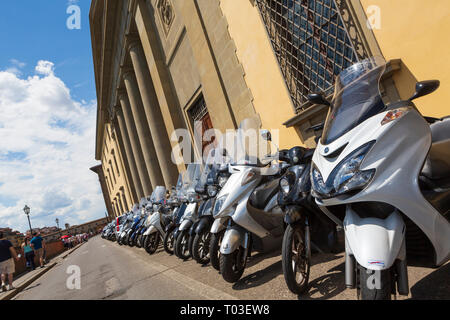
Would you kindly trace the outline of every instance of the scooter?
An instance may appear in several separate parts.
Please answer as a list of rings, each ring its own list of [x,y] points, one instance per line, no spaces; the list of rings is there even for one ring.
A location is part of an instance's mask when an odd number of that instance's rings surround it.
[[[391,299],[392,294],[408,295],[407,254],[422,253],[437,266],[446,263],[450,258],[450,118],[434,119],[422,116],[412,101],[435,91],[439,86],[439,81],[426,81],[417,83],[415,94],[407,101],[390,102],[380,93],[380,83],[384,87],[390,84],[384,82],[386,63],[382,57],[372,57],[358,63],[343,71],[336,80],[335,92],[331,103],[319,94],[312,94],[308,97],[312,102],[330,106],[323,133],[313,157],[311,175],[313,194],[317,203],[326,214],[342,223],[345,231],[345,283],[348,288],[357,288],[357,298],[365,300],[378,299]]]
[[[152,200],[154,212],[150,217],[149,226],[144,235],[145,239],[144,244],[144,249],[150,254],[154,254],[159,246],[160,241],[164,238],[165,234],[165,227],[169,224],[170,220],[164,205],[165,203],[166,188],[162,186],[157,186],[152,196]]]
[[[213,255],[212,264],[218,271],[219,267],[219,250],[220,246],[216,241],[212,242],[212,237],[211,228],[215,220],[212,214],[216,197],[221,188],[224,186],[230,175],[228,171],[228,164],[226,160],[227,153],[224,149],[219,148],[212,149],[206,161],[205,168],[202,174],[200,186],[205,189],[196,191],[203,194],[204,202],[199,211],[199,218],[195,224],[191,227],[191,238],[193,238],[192,251],[192,257],[200,264],[204,265],[211,261]]]
[[[183,179],[187,196],[187,202],[189,203],[186,208],[179,227],[174,232],[174,240],[175,238],[174,251],[175,255],[181,259],[186,260],[191,256],[192,248],[192,242],[189,231],[194,222],[198,219],[198,208],[201,203],[201,196],[194,191],[199,181],[202,171],[202,165],[199,163],[190,163],[187,168],[186,175]]]
[[[280,191],[278,195],[278,203],[284,212],[284,221],[287,226],[284,233],[282,248],[282,267],[285,281],[290,291],[296,294],[303,294],[308,288],[312,249],[318,252],[338,252],[338,240],[336,224],[321,211],[311,194],[310,168],[314,149],[307,149],[300,147],[294,147],[284,153],[280,153],[279,159],[291,165],[280,180]]]
[[[239,280],[245,269],[247,260],[253,249],[262,252],[268,252],[281,246],[284,231],[283,212],[277,204],[277,195],[279,191],[279,180],[283,171],[279,164],[273,163],[276,156],[266,156],[263,160],[259,155],[251,154],[245,139],[247,132],[256,132],[261,134],[257,141],[251,142],[257,144],[256,150],[260,150],[261,138],[269,142],[271,139],[270,134],[267,130],[260,132],[260,127],[256,119],[244,119],[240,124],[237,136],[238,148],[242,149],[242,157],[237,157],[237,163],[230,165],[229,170],[231,175],[223,188],[218,194],[213,213],[215,218],[226,218],[227,228],[220,247],[220,271],[225,281],[233,283]]]
[[[169,254],[174,254],[174,249],[175,239],[174,235],[178,233],[178,228],[187,206],[186,204],[187,198],[183,189],[183,174],[180,174],[175,188],[174,190],[172,186],[172,191],[168,200],[167,203],[171,208],[172,212],[172,218],[170,223],[166,226],[164,239],[163,244],[164,250]]]

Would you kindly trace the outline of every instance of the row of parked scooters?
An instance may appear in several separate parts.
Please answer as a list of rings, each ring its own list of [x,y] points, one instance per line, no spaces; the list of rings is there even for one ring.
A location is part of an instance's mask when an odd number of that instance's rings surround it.
[[[331,103],[318,93],[309,95],[312,102],[329,106],[331,110],[325,123],[312,129],[324,129],[316,150],[299,147],[278,151],[261,159],[248,153],[245,132],[256,129],[261,135],[259,141],[271,141],[271,133],[261,129],[257,119],[246,119],[240,124],[237,140],[243,148],[242,157],[231,159],[227,148],[219,147],[212,150],[204,163],[189,164],[185,173],[179,176],[178,183],[168,192],[161,186],[156,188],[151,196],[134,207],[132,211],[118,218],[105,228],[102,236],[120,243],[144,248],[149,254],[155,253],[161,241],[166,252],[185,260],[191,257],[204,266],[209,263],[220,272],[224,280],[233,283],[240,279],[253,252],[267,252],[281,248],[284,278],[290,291],[299,295],[307,291],[311,262],[311,254],[315,252],[338,252],[345,246],[345,283],[348,288],[356,288],[359,299],[391,299],[391,295],[408,295],[409,291],[406,260],[407,254],[429,257],[433,266],[444,265],[450,258],[450,118],[437,119],[422,116],[411,101],[437,89],[439,81],[418,82],[415,93],[409,100],[390,103],[384,101],[380,89],[386,68],[385,61],[377,57],[359,62],[341,73],[337,79],[335,93]],[[341,242],[340,231],[345,235]]]

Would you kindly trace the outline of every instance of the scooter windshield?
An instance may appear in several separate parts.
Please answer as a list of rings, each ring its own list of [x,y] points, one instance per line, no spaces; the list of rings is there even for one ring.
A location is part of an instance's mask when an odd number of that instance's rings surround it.
[[[336,79],[334,94],[325,124],[321,140],[322,144],[326,145],[334,141],[360,124],[369,118],[381,112],[385,109],[385,105],[382,99],[379,87],[380,81],[386,69],[386,61],[381,57],[377,56],[361,61],[342,71]]]
[[[235,150],[234,159],[236,165],[241,165],[264,166],[271,162],[264,159],[270,155],[270,142],[263,139],[261,135],[259,121],[255,118],[247,118],[240,123],[235,140],[235,148],[227,148],[227,150]]]
[[[156,203],[160,202],[165,199],[166,189],[164,186],[157,186],[153,192],[151,198],[152,203]]]

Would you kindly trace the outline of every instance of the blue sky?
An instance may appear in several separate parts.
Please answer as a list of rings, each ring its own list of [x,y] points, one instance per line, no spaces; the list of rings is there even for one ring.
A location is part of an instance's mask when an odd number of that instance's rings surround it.
[[[66,0],[14,0],[12,1],[0,1],[0,37],[1,41],[0,60],[0,69],[10,67],[12,58],[27,65],[22,69],[25,74],[31,73],[38,60],[45,60],[52,61],[55,65],[55,71],[71,90],[72,96],[77,99],[91,100],[96,98],[89,24],[89,12],[91,0],[70,1]],[[81,29],[68,30],[66,22],[70,15],[65,12],[71,3],[78,5],[81,10]]]
[[[105,208],[97,176],[88,169],[97,164],[94,158],[96,110],[96,97],[89,24],[90,0],[15,0],[0,2],[0,192],[0,227],[9,227],[24,232],[29,224],[22,210],[25,204],[31,207],[31,222],[33,227],[53,226],[57,217],[61,225],[68,223],[73,225],[104,217]],[[66,12],[69,5],[77,5],[81,10],[81,30],[67,28],[67,20],[71,15]]]

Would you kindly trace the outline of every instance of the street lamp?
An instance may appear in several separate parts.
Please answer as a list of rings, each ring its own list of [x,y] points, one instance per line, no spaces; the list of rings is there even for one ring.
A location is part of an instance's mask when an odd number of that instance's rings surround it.
[[[30,212],[30,206],[29,208],[26,204],[24,208],[23,207],[24,212],[27,216],[29,224],[30,231],[30,235],[32,235],[32,229],[30,220],[29,216]]]
[[[56,217],[55,221],[57,225],[58,230],[59,228],[59,219],[57,218]]]

